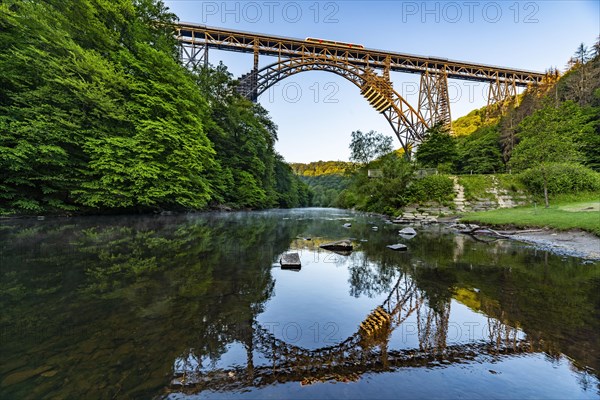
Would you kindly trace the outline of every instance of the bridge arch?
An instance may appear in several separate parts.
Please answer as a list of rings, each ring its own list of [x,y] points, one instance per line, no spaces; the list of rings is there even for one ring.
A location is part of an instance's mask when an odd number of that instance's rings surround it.
[[[520,339],[518,329],[492,317],[488,317],[489,339],[474,340],[461,343],[447,343],[448,323],[450,312],[450,300],[440,309],[435,309],[429,305],[426,293],[405,273],[401,273],[385,301],[368,315],[355,333],[337,344],[310,350],[276,338],[271,329],[266,329],[254,320],[245,340],[247,355],[247,365],[237,365],[224,369],[202,370],[200,358],[191,347],[177,358],[170,387],[174,391],[196,394],[204,390],[240,390],[250,386],[264,386],[277,382],[301,381],[302,384],[333,379],[348,379],[368,372],[387,371],[397,367],[411,367],[426,366],[438,360],[449,362],[463,360],[479,353],[498,355],[527,352],[531,350],[527,339]],[[416,320],[416,332],[419,346],[412,348],[389,349],[388,344],[392,331],[406,322],[412,315]],[[254,352],[261,354],[267,361],[254,365]]]
[[[330,72],[342,77],[356,85],[370,104],[386,118],[400,142],[406,154],[410,154],[412,148],[422,140],[429,126],[424,117],[416,110],[397,92],[393,88],[389,80],[376,74],[372,69],[360,67],[352,64],[339,62],[322,57],[299,57],[281,60],[260,69],[256,69],[240,78],[238,90],[245,97],[254,101],[267,90],[277,83],[296,74],[307,71],[321,71]]]

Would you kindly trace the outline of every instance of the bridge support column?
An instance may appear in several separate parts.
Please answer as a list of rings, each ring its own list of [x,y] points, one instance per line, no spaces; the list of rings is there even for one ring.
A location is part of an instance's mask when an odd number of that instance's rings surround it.
[[[451,129],[451,118],[450,105],[448,91],[448,81],[445,69],[438,72],[432,72],[428,69],[421,75],[418,111],[426,122],[429,127],[432,127],[440,122],[449,129]]]
[[[201,67],[208,67],[208,43],[195,43],[180,42],[180,60],[186,68],[195,69]]]
[[[258,94],[257,90],[258,86],[258,70],[255,68],[250,72],[242,75],[238,80],[238,84],[237,89],[238,93],[249,100],[253,102],[257,102]]]
[[[505,79],[501,80],[497,75],[495,81],[491,82],[489,87],[486,114],[486,119],[489,119],[493,113],[491,106],[495,104],[499,107],[498,113],[503,114],[509,101],[509,100],[517,95],[516,82],[513,80]]]
[[[448,323],[450,312],[450,302],[449,300],[440,306],[441,309],[436,311],[430,305],[424,310],[425,316],[421,315],[421,303],[417,308],[417,327],[419,342],[419,347],[421,351],[441,352],[446,348],[447,344]]]
[[[253,69],[256,71],[258,71],[259,63],[259,43],[258,39],[254,39],[253,52],[253,61],[254,61],[253,65]]]
[[[259,44],[258,39],[254,39],[253,64],[253,69],[248,73],[241,76],[238,80],[239,84],[238,83],[237,91],[244,97],[252,101],[253,102],[257,102],[258,96],[258,86],[259,64]]]

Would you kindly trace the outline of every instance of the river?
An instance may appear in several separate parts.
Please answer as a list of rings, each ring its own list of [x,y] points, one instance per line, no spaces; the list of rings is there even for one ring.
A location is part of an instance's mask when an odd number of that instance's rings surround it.
[[[337,209],[296,209],[252,212],[206,213],[165,216],[113,216],[0,221],[0,399],[82,398],[319,398],[600,398],[600,264],[552,254],[512,241],[481,242],[438,225],[417,228],[414,238],[397,235],[402,226],[390,224],[378,217]],[[348,238],[354,242],[352,254],[339,254],[319,248],[322,243]],[[282,269],[277,261],[285,252],[298,252],[303,266],[299,269]],[[408,251],[392,251],[385,246],[398,243],[408,245]]]

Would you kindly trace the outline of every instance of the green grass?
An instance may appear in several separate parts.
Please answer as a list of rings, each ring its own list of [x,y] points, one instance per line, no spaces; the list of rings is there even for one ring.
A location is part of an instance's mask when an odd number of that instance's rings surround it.
[[[523,193],[527,192],[527,189],[523,183],[522,183],[517,174],[497,174],[495,175],[498,180],[500,188],[508,191],[512,193],[522,192]]]
[[[470,201],[475,201],[478,199],[495,199],[494,195],[490,193],[490,190],[493,186],[492,175],[458,175],[458,183],[464,187],[465,198]]]
[[[600,193],[586,193],[582,194],[558,196],[551,200],[549,209],[544,208],[543,201],[537,201],[536,205],[506,209],[500,209],[483,212],[475,212],[464,215],[461,220],[467,222],[478,222],[483,224],[505,226],[513,226],[521,228],[532,227],[546,227],[560,230],[579,229],[586,230],[600,237],[600,211],[587,211],[582,209],[593,206],[600,201]]]

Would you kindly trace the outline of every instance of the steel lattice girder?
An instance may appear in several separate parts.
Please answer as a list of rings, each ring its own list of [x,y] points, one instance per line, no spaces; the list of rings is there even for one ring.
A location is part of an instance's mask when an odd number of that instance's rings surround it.
[[[438,123],[442,123],[446,127],[451,128],[451,116],[449,100],[447,74],[444,72],[433,73],[427,71],[421,75],[418,110],[430,127]]]
[[[486,82],[490,84],[488,102],[504,102],[508,97],[516,95],[516,87],[538,84],[546,77],[543,73],[458,61],[370,49],[342,46],[333,44],[309,42],[304,40],[184,23],[173,26],[183,49],[191,48],[191,53],[186,50],[187,65],[198,66],[199,61],[194,59],[199,54],[207,64],[209,47],[223,50],[254,53],[254,70],[242,77],[239,89],[248,98],[255,101],[260,94],[277,82],[295,73],[311,70],[322,70],[335,73],[351,81],[361,88],[361,92],[373,107],[385,116],[392,127],[406,153],[410,155],[412,149],[422,140],[427,129],[439,122],[450,128],[451,118],[447,78]],[[396,71],[421,74],[421,87],[417,111],[392,88],[388,71]],[[277,56],[279,61],[258,71],[258,54]],[[383,77],[373,74],[373,69],[383,70]],[[203,46],[204,52],[194,51]]]
[[[428,71],[435,73],[444,71],[449,78],[485,82],[508,81],[517,86],[523,86],[540,83],[546,74],[538,72],[445,59],[441,58],[407,54],[372,49],[358,48],[350,48],[322,43],[314,43],[299,39],[233,30],[186,23],[179,23],[174,26],[178,40],[182,43],[194,44],[205,43],[212,48],[232,51],[254,53],[256,47],[259,54],[273,56],[281,58],[294,58],[303,57],[328,59],[347,63],[366,68],[385,69],[389,64],[389,70],[412,73],[421,73]]]

